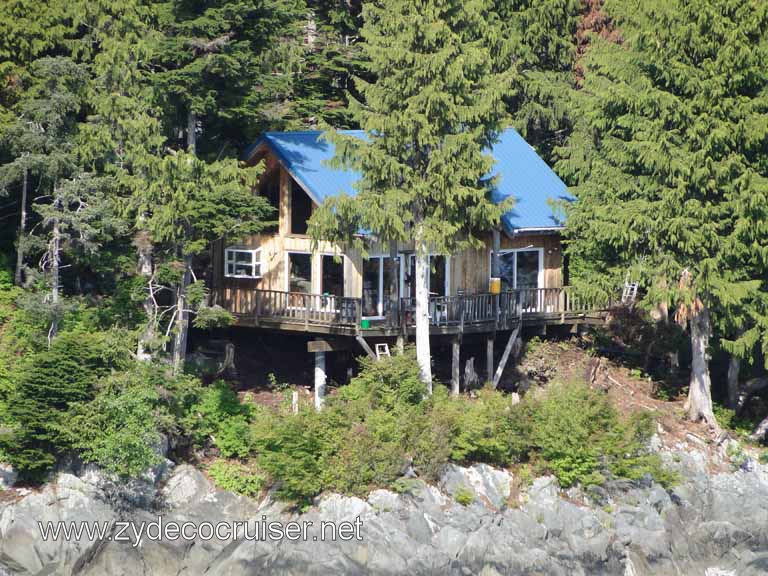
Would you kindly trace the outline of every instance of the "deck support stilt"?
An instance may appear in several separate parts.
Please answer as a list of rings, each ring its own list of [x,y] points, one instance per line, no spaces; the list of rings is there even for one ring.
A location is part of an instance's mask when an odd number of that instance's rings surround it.
[[[489,382],[492,382],[494,375],[494,337],[492,336],[487,338],[486,361],[486,372],[487,378],[485,379]]]
[[[458,396],[460,392],[460,339],[456,336],[452,341],[452,365],[451,392],[453,396]]]
[[[375,360],[378,359],[376,355],[368,344],[363,336],[359,334],[356,334],[355,338],[363,349],[368,355],[370,357]]]
[[[519,324],[512,332],[507,343],[498,367],[493,377],[492,384],[493,388],[497,388],[510,354],[515,346],[520,329]]]
[[[314,372],[314,401],[316,410],[321,410],[326,392],[326,352],[314,352],[314,358],[315,363]]]

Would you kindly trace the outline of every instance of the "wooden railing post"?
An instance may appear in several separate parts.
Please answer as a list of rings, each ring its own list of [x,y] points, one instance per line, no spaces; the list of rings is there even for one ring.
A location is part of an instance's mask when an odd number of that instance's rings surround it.
[[[306,294],[302,294],[302,300],[304,304],[305,316],[305,330],[308,330],[310,315],[310,295]]]

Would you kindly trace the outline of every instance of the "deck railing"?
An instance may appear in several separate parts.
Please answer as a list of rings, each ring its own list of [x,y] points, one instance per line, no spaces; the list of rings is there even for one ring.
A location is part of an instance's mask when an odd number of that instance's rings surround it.
[[[254,316],[257,322],[261,318],[297,324],[356,326],[360,324],[362,304],[361,299],[342,297],[326,294],[314,294],[268,290],[251,290],[227,289],[217,293],[215,302],[236,315]]]
[[[568,287],[558,288],[530,288],[505,291],[497,295],[488,293],[430,297],[429,304],[430,325],[442,327],[493,324],[500,328],[508,326],[522,317],[534,315],[553,316],[607,310],[612,306],[611,302],[599,302],[593,298],[587,298]],[[236,315],[249,316],[256,322],[269,320],[292,324],[334,326],[356,328],[362,324],[362,301],[358,298],[339,297],[334,295],[233,288],[214,292],[213,301]],[[388,326],[413,326],[415,322],[415,298],[401,298],[397,314],[390,316],[384,323]],[[391,311],[394,301],[385,307]]]

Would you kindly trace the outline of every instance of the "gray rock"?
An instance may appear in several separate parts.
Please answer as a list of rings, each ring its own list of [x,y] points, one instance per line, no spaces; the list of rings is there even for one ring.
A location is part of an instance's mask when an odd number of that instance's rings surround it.
[[[10,464],[0,463],[0,490],[6,490],[12,487],[15,483],[18,477],[17,473]]]
[[[271,492],[259,503],[217,489],[195,468],[184,464],[132,483],[117,484],[93,468],[81,467],[79,476],[63,473],[39,492],[10,489],[17,500],[0,507],[0,575],[69,574],[96,576],[107,574],[183,575],[211,574],[237,576],[264,573],[279,575],[334,574],[558,575],[677,576],[685,574],[749,576],[768,573],[768,474],[759,464],[751,471],[709,475],[704,457],[695,453],[661,453],[684,479],[672,492],[651,482],[610,482],[600,489],[570,490],[565,499],[554,477],[537,478],[528,489],[525,505],[508,507],[510,473],[487,466],[447,467],[437,487],[415,480],[412,490],[404,494],[378,489],[365,499],[326,495],[302,515],[276,500]],[[300,521],[312,522],[307,541],[230,540],[158,541],[144,538],[139,546],[119,542],[79,540],[43,542],[36,521],[155,521],[160,512],[165,522]],[[321,522],[348,522],[358,518],[363,522],[363,540],[319,542]],[[472,489],[476,497],[471,506],[458,505],[451,497],[461,485]]]

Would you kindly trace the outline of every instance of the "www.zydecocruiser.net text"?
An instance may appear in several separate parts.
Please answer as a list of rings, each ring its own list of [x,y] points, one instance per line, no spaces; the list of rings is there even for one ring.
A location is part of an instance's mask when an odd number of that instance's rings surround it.
[[[240,539],[258,541],[363,541],[363,523],[359,516],[355,520],[338,522],[320,521],[317,531],[313,529],[314,523],[310,521],[298,521],[282,522],[269,520],[264,516],[258,520],[219,522],[175,522],[159,516],[155,520],[138,522],[117,520],[101,521],[38,522],[38,528],[43,541],[111,541],[128,543],[135,547],[140,545],[142,541],[175,541],[180,540],[193,541],[198,540],[207,541],[215,539],[223,541]]]

